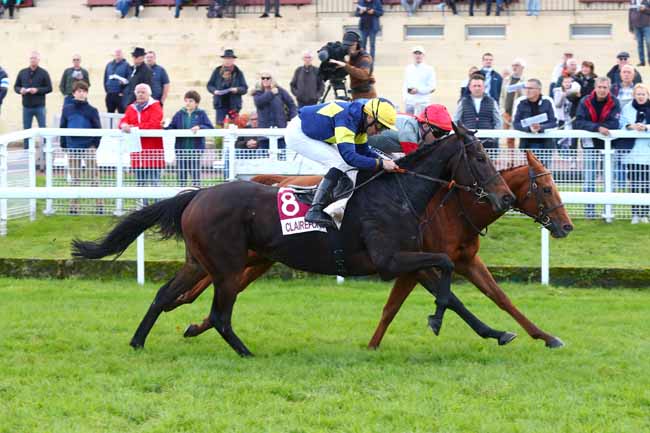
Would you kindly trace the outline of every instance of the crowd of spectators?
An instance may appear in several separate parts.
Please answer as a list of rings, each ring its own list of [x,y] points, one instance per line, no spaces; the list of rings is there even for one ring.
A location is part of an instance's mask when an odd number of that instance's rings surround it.
[[[549,80],[547,93],[540,79],[526,75],[526,62],[520,58],[513,59],[508,68],[497,69],[494,54],[487,52],[480,57],[480,67],[472,66],[460,89],[460,97],[453,118],[472,129],[514,129],[535,134],[556,128],[586,130],[607,136],[612,129],[645,130],[648,119],[648,90],[642,83],[641,73],[630,62],[630,53],[621,50],[604,77],[597,75],[594,63],[588,60],[578,61],[571,52],[564,52]],[[185,92],[184,105],[166,127],[172,129],[193,129],[219,127],[232,123],[241,127],[284,128],[300,107],[316,104],[322,97],[326,86],[313,63],[314,55],[310,52],[302,53],[302,64],[295,69],[286,89],[269,70],[257,71],[253,86],[249,88],[245,72],[237,64],[237,57],[233,49],[225,49],[221,55],[221,64],[214,69],[207,83],[216,115],[213,124],[206,111],[198,108],[201,98],[196,89]],[[127,133],[131,128],[161,128],[162,112],[171,88],[169,73],[157,61],[155,52],[137,46],[131,53],[131,64],[126,60],[121,49],[116,49],[104,70],[105,111],[125,114],[119,126]],[[345,69],[349,76],[350,95],[352,100],[377,96],[373,74],[376,36],[380,29],[379,20],[383,13],[381,0],[358,0],[356,8],[361,33],[346,32],[341,40],[348,53],[345,61],[331,60],[335,67]],[[98,110],[88,104],[87,97],[91,80],[79,54],[73,54],[71,66],[64,70],[59,81],[59,90],[64,97],[61,119],[61,127],[98,127]],[[43,128],[46,123],[46,95],[53,91],[49,72],[41,67],[39,52],[30,54],[29,65],[17,74],[13,90],[22,96],[23,128],[30,128],[34,119]],[[519,148],[535,150],[547,166],[552,163],[549,150],[558,148],[561,156],[575,159],[575,149],[582,148],[585,190],[594,191],[604,142],[598,139],[569,139],[526,138],[519,140]],[[417,46],[411,50],[412,60],[404,70],[402,112],[416,117],[430,104],[437,85],[435,69],[425,61],[425,47]],[[635,185],[646,185],[650,161],[638,156],[650,152],[650,140],[618,139],[611,144],[618,151],[615,160],[615,179],[617,188],[624,188],[628,181]],[[160,169],[164,164],[161,139],[143,139],[142,151],[131,159],[139,185],[157,183]],[[650,9],[644,0],[630,10],[630,30],[635,32],[638,44],[640,67],[645,65],[645,53],[650,33]],[[183,151],[205,148],[205,140],[200,138],[179,138],[176,142],[177,159],[182,162]],[[188,158],[187,163],[179,163],[183,184],[198,184],[197,169]],[[238,140],[237,147],[241,149],[268,149],[269,143],[265,136]],[[72,138],[61,142],[69,149],[84,149],[96,147],[96,141]],[[0,108],[9,88],[9,73],[0,67]],[[251,97],[255,107],[255,113],[241,113],[244,95]],[[634,221],[648,219],[647,210],[635,206]],[[499,148],[499,139],[486,139],[486,148]],[[516,139],[507,139],[502,142],[510,149],[516,146]],[[497,15],[505,4],[501,1],[496,1]],[[127,2],[138,11],[142,2]],[[594,208],[587,206],[587,216],[593,216]],[[406,4],[416,10],[418,2]],[[266,1],[266,14],[270,11],[270,2]],[[284,141],[279,139],[279,147],[284,148]]]
[[[544,96],[542,82],[536,78],[524,78],[525,61],[516,58],[503,73],[504,78],[492,68],[493,56],[487,52],[482,57],[482,68],[470,67],[468,80],[463,84],[454,118],[474,129],[512,129],[535,134],[556,128],[583,130],[609,136],[611,130],[620,129],[646,131],[650,113],[647,88],[642,82],[642,75],[629,63],[630,53],[619,52],[613,65],[605,76],[597,76],[593,62],[586,60],[579,64],[571,52],[566,52],[550,77],[549,94]],[[575,161],[578,144],[581,148],[584,191],[595,191],[597,176],[602,167],[603,139],[553,139],[541,138],[520,138],[518,148],[534,150],[546,166],[551,167],[552,150],[557,148],[561,156]],[[627,191],[628,180],[633,192],[650,192],[650,139],[617,139],[612,141],[612,147],[616,152],[613,159],[615,188]],[[642,206],[633,206],[632,211],[632,223],[648,222],[649,210]],[[594,205],[585,205],[585,215],[591,218],[596,217]],[[496,140],[486,139],[485,148],[498,147]],[[507,139],[507,147],[515,148],[515,139]]]

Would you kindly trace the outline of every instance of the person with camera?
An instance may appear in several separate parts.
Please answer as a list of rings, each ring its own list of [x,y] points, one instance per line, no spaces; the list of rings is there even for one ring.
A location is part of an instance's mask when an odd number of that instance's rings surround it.
[[[285,136],[287,147],[305,157],[321,164],[330,169],[319,185],[311,206],[305,217],[305,221],[331,228],[337,227],[324,210],[334,200],[333,191],[340,179],[346,174],[354,185],[357,170],[373,171],[380,169],[395,171],[399,167],[391,160],[383,159],[368,146],[368,136],[375,135],[386,129],[395,130],[396,110],[391,102],[382,98],[374,98],[368,101],[333,101],[328,103],[304,107],[299,112],[288,124]]]
[[[342,46],[347,52],[347,61],[336,60],[330,56],[328,62],[335,65],[338,68],[342,68],[346,73],[350,75],[350,85],[351,99],[354,100],[363,98],[366,99],[376,98],[377,96],[374,86],[375,80],[372,74],[373,59],[360,45],[361,38],[358,33],[351,31],[347,31],[344,35],[342,41]]]

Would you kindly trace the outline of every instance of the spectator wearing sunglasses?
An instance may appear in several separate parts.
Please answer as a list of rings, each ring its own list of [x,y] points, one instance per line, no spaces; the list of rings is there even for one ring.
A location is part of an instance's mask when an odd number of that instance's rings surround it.
[[[74,102],[73,91],[73,84],[79,81],[84,81],[89,88],[90,86],[89,74],[87,70],[81,67],[81,57],[78,53],[72,56],[72,67],[65,69],[60,80],[59,89],[64,96],[64,105]]]
[[[260,81],[256,84],[253,96],[258,116],[258,123],[260,128],[285,128],[289,120],[297,115],[297,108],[295,102],[287,91],[283,88],[277,85],[270,72],[262,72],[260,75]],[[260,142],[260,148],[268,148],[268,139],[262,139]],[[280,139],[277,145],[281,148],[285,147],[284,139]]]

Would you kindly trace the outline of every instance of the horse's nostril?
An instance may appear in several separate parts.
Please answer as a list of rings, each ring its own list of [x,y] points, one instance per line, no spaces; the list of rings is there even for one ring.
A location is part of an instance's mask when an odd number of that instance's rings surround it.
[[[570,224],[565,224],[564,226],[563,224],[563,229],[567,232],[569,232],[573,230],[573,226]]]
[[[507,195],[505,195],[502,199],[503,203],[507,205],[511,205],[513,202],[513,197],[509,194]]]

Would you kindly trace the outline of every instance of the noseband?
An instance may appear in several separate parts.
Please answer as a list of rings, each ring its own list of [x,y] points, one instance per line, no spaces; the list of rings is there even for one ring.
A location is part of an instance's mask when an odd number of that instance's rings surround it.
[[[529,188],[526,194],[526,200],[533,196],[536,201],[537,214],[535,215],[527,212],[520,208],[515,208],[520,212],[532,218],[536,222],[548,229],[553,225],[551,220],[550,213],[557,209],[564,207],[564,203],[561,203],[552,207],[546,207],[543,198],[543,192],[537,183],[537,178],[538,178],[552,174],[548,171],[537,174],[535,174],[531,166],[528,170],[529,184]]]
[[[449,191],[445,196],[441,202],[440,207],[444,206],[454,189],[457,188],[468,192],[472,192],[477,198],[477,203],[488,197],[488,193],[484,190],[487,186],[493,183],[500,177],[500,173],[498,171],[485,181],[483,185],[480,185],[478,181],[480,177],[470,162],[467,153],[467,148],[472,145],[481,144],[481,140],[474,138],[470,143],[463,143],[461,147],[461,154],[453,168],[451,178],[452,180],[449,184]],[[473,177],[473,181],[471,185],[463,185],[456,183],[453,179],[455,178],[457,170],[460,164],[462,159]]]

